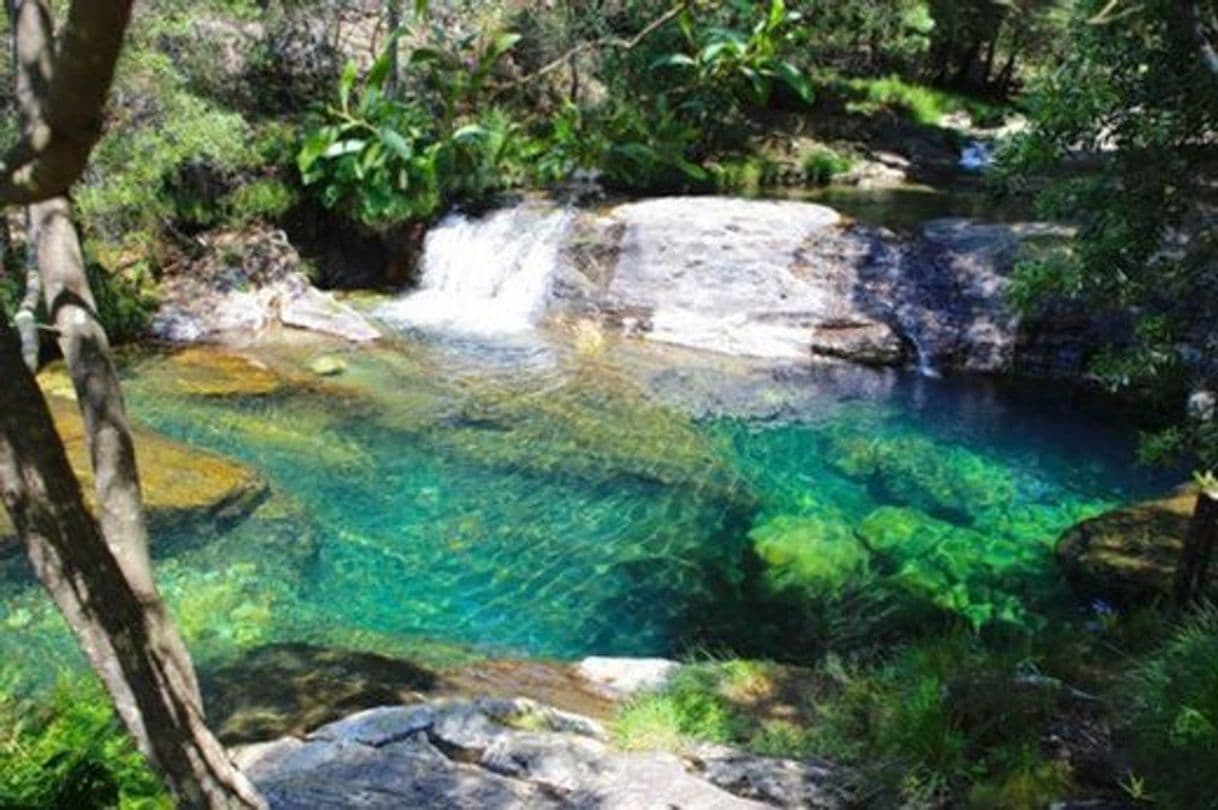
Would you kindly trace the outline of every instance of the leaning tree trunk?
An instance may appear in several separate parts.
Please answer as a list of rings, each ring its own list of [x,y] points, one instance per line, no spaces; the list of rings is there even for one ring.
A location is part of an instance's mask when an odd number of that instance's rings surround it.
[[[96,304],[90,289],[78,237],[71,220],[71,205],[65,197],[58,197],[32,204],[28,209],[28,228],[50,320],[53,324],[75,388],[82,413],[95,479],[96,499],[100,509],[101,531],[132,588],[149,611],[168,618],[153,581],[143,503],[131,436],[107,338],[96,317]],[[52,56],[54,41],[53,21],[45,0],[14,0],[10,6],[16,61],[16,94],[24,125],[36,128],[44,124],[41,101],[54,81]],[[168,652],[201,707],[195,674],[186,649],[173,634],[178,647]],[[23,348],[29,361],[31,336],[22,333]],[[32,278],[27,286],[27,299],[38,283]],[[33,327],[32,311],[20,326]]]
[[[1199,492],[1175,576],[1175,599],[1178,607],[1187,608],[1196,605],[1204,596],[1209,584],[1209,570],[1218,542],[1218,492],[1210,492],[1203,487]]]
[[[22,359],[15,334],[0,317],[0,417],[0,490],[14,524],[25,542],[35,572],[66,618],[80,645],[113,698],[119,715],[164,777],[180,808],[263,808],[261,798],[230,762],[224,749],[205,726],[192,683],[186,680],[172,653],[182,645],[174,627],[162,613],[150,612],[127,578],[85,506],[79,485],[70,467],[43,397]]]
[[[58,342],[71,376],[82,415],[94,476],[101,531],[126,579],[146,610],[170,621],[155,585],[148,547],[148,534],[133,441],[107,336],[98,321],[78,236],[71,219],[71,205],[62,197],[30,206],[37,246],[38,266],[50,321],[58,334]],[[175,633],[168,654],[201,707],[195,673],[186,648]]]
[[[6,324],[0,336],[0,379],[10,380],[0,397],[0,484],[15,525],[27,543],[36,570],[111,693],[121,718],[162,774],[181,806],[194,808],[263,807],[262,800],[205,726],[197,682],[189,656],[155,587],[148,551],[146,524],[132,440],[106,334],[99,323],[68,201],[62,195],[35,202],[29,212],[43,291],[80,403],[95,479],[101,526],[89,516],[42,398]],[[75,52],[105,75],[105,49],[86,56],[79,46],[87,30],[72,13],[57,60],[52,19],[47,0],[14,0],[9,4],[17,59],[16,97],[26,131],[43,133],[53,128],[48,103],[63,80],[53,69]],[[91,88],[82,84],[65,92],[83,104],[92,98]],[[97,7],[113,4],[98,0]]]

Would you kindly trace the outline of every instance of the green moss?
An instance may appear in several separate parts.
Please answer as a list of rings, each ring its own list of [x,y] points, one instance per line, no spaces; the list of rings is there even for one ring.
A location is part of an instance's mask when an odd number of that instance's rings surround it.
[[[1009,469],[961,447],[943,444],[917,435],[875,435],[846,426],[826,433],[824,453],[832,468],[847,478],[866,482],[878,499],[891,503],[906,505],[954,522],[965,524],[973,522],[977,514],[1005,505],[1015,499],[1015,482]]]
[[[749,534],[757,554],[768,565],[767,580],[775,590],[803,589],[820,595],[839,593],[853,580],[864,574],[867,568],[867,554],[855,539],[847,524],[818,518],[781,515],[754,528]]]

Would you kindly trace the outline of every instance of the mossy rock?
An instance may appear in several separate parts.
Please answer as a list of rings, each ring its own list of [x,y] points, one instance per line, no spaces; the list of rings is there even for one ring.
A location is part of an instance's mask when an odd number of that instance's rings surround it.
[[[1008,471],[976,454],[960,448],[942,445],[919,436],[902,436],[877,438],[851,430],[834,432],[827,439],[825,457],[832,468],[844,477],[866,483],[876,498],[884,502],[912,507],[944,520],[961,525],[972,525],[980,514],[1010,503],[1016,494],[1015,482]]]
[[[133,432],[142,485],[151,525],[154,530],[200,521],[226,525],[246,515],[266,495],[267,487],[252,471],[222,457],[190,448],[144,428],[135,425]],[[87,503],[94,510],[94,480],[81,416],[75,402],[57,395],[49,395],[47,399],[58,433],[63,441],[70,463],[80,482]],[[6,512],[0,512],[0,538],[12,538],[16,533]]]
[[[868,554],[854,537],[847,524],[810,517],[781,515],[753,528],[749,535],[758,556],[768,566],[767,581],[777,590],[800,589],[820,594],[840,592],[852,581],[867,573]]]
[[[1179,489],[1165,497],[1121,507],[1080,523],[1066,531],[1057,541],[1056,556],[1070,584],[1079,595],[1089,599],[1102,599],[1120,605],[1142,604],[1171,598],[1175,571],[1196,502],[1196,488],[1189,486]],[[1210,592],[1218,592],[1218,567],[1210,570]]]
[[[266,396],[280,391],[289,382],[262,363],[240,353],[220,348],[192,347],[166,356],[161,362],[164,372],[170,377],[172,393],[203,397]]]
[[[917,510],[905,507],[883,506],[870,513],[856,528],[856,536],[872,553],[885,558],[900,560],[923,556],[933,551],[950,531],[952,527]]]

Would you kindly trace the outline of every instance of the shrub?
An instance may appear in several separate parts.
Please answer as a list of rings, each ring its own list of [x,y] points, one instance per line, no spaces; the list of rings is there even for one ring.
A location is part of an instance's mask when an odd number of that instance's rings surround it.
[[[114,715],[107,695],[95,681],[63,680],[43,702],[24,700],[7,691],[0,692],[0,806],[36,810],[119,807],[131,810],[170,809],[170,799]]]
[[[849,171],[853,162],[848,158],[826,147],[818,147],[806,154],[803,160],[803,167],[805,182],[810,185],[827,185],[838,175]]]
[[[1126,707],[1127,724],[1124,731],[1129,741],[1139,775],[1144,777],[1153,796],[1166,806],[1184,808],[1218,806],[1218,779],[1214,776],[1213,765],[1218,759],[1218,608],[1210,607],[1185,623],[1161,649],[1145,658],[1135,669],[1118,695],[1119,702]]]

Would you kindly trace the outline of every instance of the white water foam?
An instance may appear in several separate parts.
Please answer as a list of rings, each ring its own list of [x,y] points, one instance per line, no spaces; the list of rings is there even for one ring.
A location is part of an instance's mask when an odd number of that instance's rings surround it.
[[[429,231],[425,240],[420,290],[378,307],[374,314],[395,328],[418,328],[480,336],[511,334],[531,330],[545,310],[552,279],[559,265],[564,238],[574,215],[570,210],[527,203],[477,218],[452,213]]]

